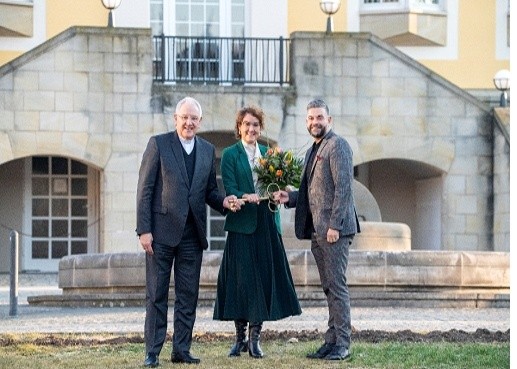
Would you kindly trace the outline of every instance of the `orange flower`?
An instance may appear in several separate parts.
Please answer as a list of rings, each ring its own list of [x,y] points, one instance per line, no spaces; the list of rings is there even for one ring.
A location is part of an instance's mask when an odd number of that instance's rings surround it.
[[[281,177],[283,175],[283,171],[279,169],[279,170],[276,171],[276,175],[277,177]]]

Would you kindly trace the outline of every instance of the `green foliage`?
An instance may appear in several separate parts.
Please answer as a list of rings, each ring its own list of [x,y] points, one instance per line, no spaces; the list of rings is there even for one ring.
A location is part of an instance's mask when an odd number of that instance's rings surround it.
[[[301,175],[303,168],[303,160],[295,156],[291,150],[284,151],[278,147],[268,149],[266,153],[259,161],[254,169],[258,176],[259,188],[261,195],[264,196],[279,189],[285,190],[286,186],[291,186],[295,188],[299,188],[301,180]]]
[[[262,341],[262,347],[266,356],[262,359],[253,359],[245,353],[239,358],[228,358],[227,353],[232,343],[230,338],[226,340],[219,340],[207,342],[194,342],[191,353],[202,358],[201,364],[195,367],[199,369],[221,369],[225,368],[246,369],[292,368],[299,369],[328,369],[337,368],[364,369],[368,368],[399,369],[504,369],[510,367],[510,342],[498,343],[411,343],[387,342],[374,344],[361,342],[353,343],[351,360],[332,362],[305,359],[305,355],[317,349],[322,342],[311,341],[290,343],[283,340]],[[0,346],[0,369],[14,368],[37,369],[49,368],[58,369],[83,368],[123,368],[127,369],[143,367],[144,351],[144,343],[99,343],[89,344],[84,340],[79,344],[71,339],[62,345],[46,344],[44,339],[31,344],[25,337],[17,337]],[[171,344],[167,342],[160,356],[161,368],[187,368],[192,366],[170,364]]]

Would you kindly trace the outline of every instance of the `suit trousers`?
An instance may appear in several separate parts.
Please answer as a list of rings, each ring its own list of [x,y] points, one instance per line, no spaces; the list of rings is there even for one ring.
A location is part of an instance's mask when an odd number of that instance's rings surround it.
[[[324,336],[325,342],[342,346],[349,348],[351,343],[351,327],[350,300],[349,289],[347,284],[346,273],[348,264],[349,250],[353,237],[341,237],[336,243],[327,243],[326,238],[322,238],[313,233],[311,243],[311,250],[315,259],[320,277],[322,287],[327,299],[329,312],[328,329]]]
[[[174,288],[175,292],[174,313],[173,352],[180,352],[189,351],[192,343],[192,332],[195,320],[199,289],[199,284],[203,250],[196,237],[184,239],[175,247],[158,243],[153,243],[154,255],[146,255],[146,305],[145,334],[146,352],[159,354],[165,341],[167,330],[168,297],[172,266],[174,268]]]

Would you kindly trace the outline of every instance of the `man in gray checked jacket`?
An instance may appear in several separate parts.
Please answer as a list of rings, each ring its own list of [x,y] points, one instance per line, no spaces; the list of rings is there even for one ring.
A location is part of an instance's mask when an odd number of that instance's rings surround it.
[[[301,184],[298,191],[279,191],[274,194],[274,199],[288,208],[295,207],[295,233],[298,239],[311,239],[311,249],[317,265],[323,290],[327,299],[329,311],[328,329],[324,335],[325,342],[316,352],[306,355],[310,359],[341,360],[350,358],[351,330],[350,299],[346,276],[350,246],[355,234],[360,232],[359,224],[355,208],[352,189],[353,177],[352,151],[346,140],[334,133],[331,129],[332,118],[327,105],[323,100],[317,99],[308,103],[306,122],[308,131],[314,139],[313,147],[307,151]]]

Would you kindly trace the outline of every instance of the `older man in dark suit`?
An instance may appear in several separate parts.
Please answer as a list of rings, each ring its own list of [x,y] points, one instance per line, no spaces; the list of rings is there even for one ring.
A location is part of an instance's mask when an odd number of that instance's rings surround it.
[[[200,105],[194,98],[186,97],[177,104],[174,116],[176,131],[151,137],[143,156],[140,169],[137,193],[137,233],[141,244],[146,253],[146,308],[145,331],[146,357],[144,363],[145,367],[156,367],[159,363],[158,358],[166,337],[169,287],[172,269],[174,265],[174,287],[175,293],[173,345],[172,362],[189,363],[199,363],[200,359],[192,356],[190,352],[193,326],[195,321],[203,250],[208,247],[206,236],[206,204],[223,214],[226,208],[236,211],[241,207],[235,196],[223,197],[218,191],[216,179],[214,146],[196,135],[202,119],[202,110]]]
[[[334,133],[331,129],[332,118],[329,113],[329,108],[323,100],[315,99],[308,104],[306,122],[308,131],[315,141],[306,155],[300,190],[291,192],[279,191],[274,194],[276,200],[290,208],[296,206],[295,215],[295,234],[300,239],[311,239],[311,249],[317,265],[323,290],[327,298],[329,312],[328,329],[325,335],[325,343],[315,352],[307,355],[310,359],[341,360],[350,357],[351,332],[350,299],[346,277],[349,249],[355,234],[359,232],[359,224],[355,208],[352,190],[353,176],[352,150],[346,140]]]

